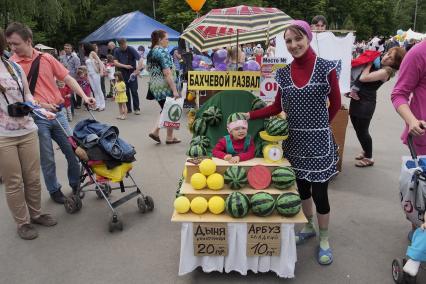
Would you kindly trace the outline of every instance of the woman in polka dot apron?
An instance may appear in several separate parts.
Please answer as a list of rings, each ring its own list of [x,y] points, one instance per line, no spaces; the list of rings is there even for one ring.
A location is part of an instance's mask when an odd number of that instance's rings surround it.
[[[318,262],[324,266],[333,263],[333,257],[328,238],[328,228],[330,212],[328,197],[328,182],[337,172],[336,164],[339,158],[336,145],[330,127],[330,123],[340,108],[341,104],[337,74],[338,64],[318,57],[310,46],[312,35],[309,25],[305,21],[296,20],[285,30],[284,37],[287,48],[294,60],[291,64],[277,71],[276,80],[280,87],[280,91],[277,95],[273,104],[267,107],[246,114],[249,119],[256,119],[276,115],[282,111],[286,112],[289,125],[289,137],[283,144],[284,155],[290,162],[296,173],[298,190],[302,200],[303,211],[309,222],[296,235],[296,244],[301,244],[317,235],[313,223],[313,203],[315,203],[319,228]],[[327,109],[327,101],[331,103]]]

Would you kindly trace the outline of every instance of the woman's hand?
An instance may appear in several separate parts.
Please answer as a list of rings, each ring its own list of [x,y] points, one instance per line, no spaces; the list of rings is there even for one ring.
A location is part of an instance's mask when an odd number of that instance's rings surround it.
[[[353,99],[358,101],[359,99],[360,101],[360,98],[357,92],[352,91],[349,93],[349,97]]]
[[[249,112],[245,112],[247,113],[241,113],[245,116],[246,120],[250,120],[250,116]]]
[[[232,155],[228,154],[224,156],[224,160],[229,161],[232,159]]]
[[[422,120],[418,120],[416,119],[411,121],[408,123],[409,131],[410,134],[414,136],[420,136],[425,134],[426,133],[425,128],[426,130],[426,122]]]
[[[174,99],[177,99],[181,97],[178,92],[173,92],[173,95]]]

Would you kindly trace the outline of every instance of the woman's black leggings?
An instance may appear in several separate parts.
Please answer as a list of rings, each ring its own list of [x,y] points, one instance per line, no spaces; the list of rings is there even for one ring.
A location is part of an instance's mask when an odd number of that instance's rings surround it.
[[[356,132],[357,137],[361,145],[364,152],[365,152],[364,156],[367,158],[372,158],[372,139],[369,132],[369,127],[371,120],[371,118],[362,118],[354,116],[350,116],[351,121]]]
[[[324,182],[310,182],[306,180],[302,179],[296,179],[297,186],[298,188],[299,194],[302,200],[306,200],[312,197],[315,204],[317,213],[322,214],[328,214],[330,211],[330,207],[328,197],[328,181]]]

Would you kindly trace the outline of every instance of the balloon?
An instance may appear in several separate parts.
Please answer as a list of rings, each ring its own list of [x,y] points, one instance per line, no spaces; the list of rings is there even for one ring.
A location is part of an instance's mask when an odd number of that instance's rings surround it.
[[[199,67],[200,61],[201,61],[201,57],[199,55],[195,55],[193,58],[192,65],[194,69]]]
[[[227,51],[224,49],[220,49],[216,51],[213,56],[213,64],[216,70],[221,71],[226,71],[227,67],[225,62],[227,58]]]
[[[215,69],[218,71],[225,71],[227,70],[227,66],[226,63],[220,63],[216,65],[215,64]]]
[[[402,35],[403,34],[403,30],[402,29],[398,29],[400,30],[397,30],[397,35]]]
[[[246,62],[245,62],[243,66],[243,71],[259,71],[260,69],[260,65],[254,60],[250,60]]]
[[[193,11],[198,12],[200,11],[204,4],[205,4],[206,0],[186,0],[187,4],[190,6]]]

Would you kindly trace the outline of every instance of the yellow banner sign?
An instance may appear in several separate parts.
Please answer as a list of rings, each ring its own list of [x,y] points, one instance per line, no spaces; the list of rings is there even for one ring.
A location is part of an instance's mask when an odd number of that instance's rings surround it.
[[[188,74],[188,90],[260,90],[260,72],[248,71],[189,71]]]

